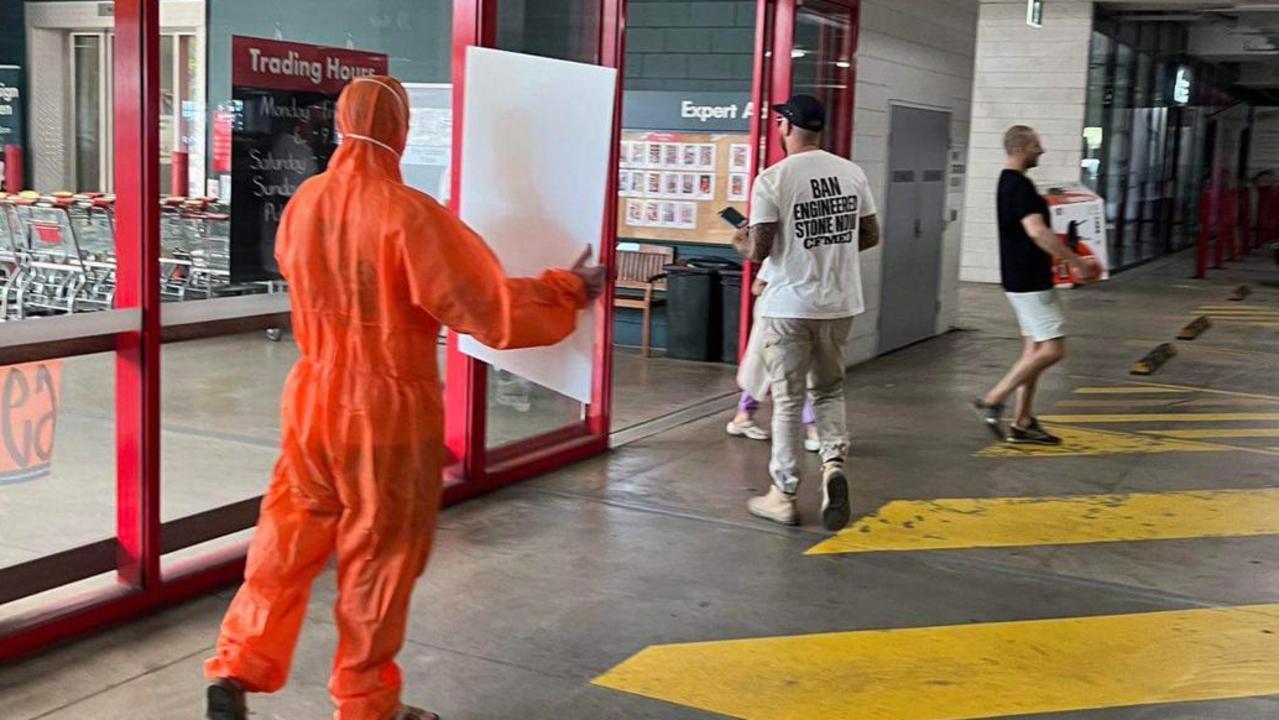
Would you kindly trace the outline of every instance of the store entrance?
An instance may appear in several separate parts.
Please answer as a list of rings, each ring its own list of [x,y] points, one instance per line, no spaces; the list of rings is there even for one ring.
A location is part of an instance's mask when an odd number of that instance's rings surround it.
[[[828,108],[827,150],[847,156],[851,148],[857,2],[839,0],[761,0],[753,5],[727,0],[700,3],[700,12],[689,13],[661,0],[629,0],[617,220],[619,284],[616,317],[613,430],[625,432],[640,425],[659,427],[668,418],[716,412],[737,395],[736,364],[748,336],[753,305],[750,289],[753,271],[732,247],[733,230],[718,214],[729,206],[747,215],[751,186],[757,171],[785,157],[768,106],[798,91],[818,97]]]

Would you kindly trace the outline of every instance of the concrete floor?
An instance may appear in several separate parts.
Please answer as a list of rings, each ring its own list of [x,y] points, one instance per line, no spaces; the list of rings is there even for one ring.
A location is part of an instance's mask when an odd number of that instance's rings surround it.
[[[1075,704],[1052,704],[1048,674],[1015,692],[968,691],[963,710],[926,709],[925,695],[867,702],[876,673],[821,689],[829,703],[818,708],[800,695],[780,705],[767,680],[803,673],[804,652],[785,659],[744,650],[761,674],[757,685],[722,685],[738,705],[715,697],[715,668],[658,667],[653,673],[710,673],[700,700],[683,699],[673,690],[619,692],[591,682],[650,646],[850,631],[983,625],[1007,621],[1078,618],[1279,602],[1279,534],[1162,540],[1016,546],[804,556],[828,536],[815,525],[818,496],[813,482],[800,489],[804,527],[787,529],[756,521],[743,511],[747,497],[766,488],[767,444],[726,438],[721,413],[625,445],[608,455],[446,511],[434,557],[417,596],[408,646],[402,655],[409,699],[452,719],[680,719],[688,718],[937,720],[976,717],[1029,717],[1065,720],[1199,720],[1279,717],[1279,671],[1239,651],[1216,664],[1192,665],[1181,657],[1156,658],[1161,669],[1183,678],[1177,687],[1108,703],[1105,691]],[[969,285],[963,289],[962,329],[853,369],[847,383],[855,446],[851,466],[855,516],[871,515],[892,501],[1263,489],[1277,485],[1279,437],[1231,438],[1194,452],[1113,452],[1102,447],[1063,457],[997,453],[964,404],[995,381],[1019,350],[1011,316],[997,288]],[[0,714],[7,720],[172,719],[200,717],[200,662],[209,652],[229,590],[1,669]],[[1133,270],[1104,285],[1066,293],[1072,328],[1071,357],[1041,384],[1041,414],[1149,412],[1141,403],[1077,406],[1095,397],[1076,390],[1129,384],[1128,365],[1157,343],[1170,340],[1198,307],[1227,304],[1230,289],[1246,281],[1255,291],[1244,307],[1279,314],[1279,291],[1259,284],[1279,277],[1273,265],[1256,258],[1201,282],[1186,280],[1190,257],[1176,257]],[[1279,426],[1279,335],[1268,323],[1225,317],[1149,381],[1200,389],[1172,406],[1177,412],[1262,413],[1250,426],[1269,432]],[[253,699],[257,717],[285,720],[327,717],[325,684],[334,642],[332,573],[316,586],[291,685],[278,695]],[[165,399],[191,409],[203,435],[174,433],[172,462],[189,468],[213,432],[273,438],[267,402],[228,418],[208,396],[222,381],[202,372],[177,378],[187,397]],[[1079,664],[1080,671],[1111,668],[1140,687],[1143,666],[1132,666],[1131,651],[1099,641]],[[1172,429],[1236,426],[1232,421],[1172,422],[1162,419],[1121,425],[1081,423],[1072,427],[1133,437]],[[731,390],[731,374],[699,385],[693,375],[681,380],[709,399]],[[619,397],[638,398],[676,377],[644,362],[656,375],[652,385],[618,387]],[[264,477],[254,457],[220,458],[210,449],[208,463],[238,463]],[[938,668],[896,664],[903,685]],[[997,665],[1004,649],[974,648],[974,659]],[[231,362],[259,368],[259,359],[246,351]],[[976,671],[955,668],[952,680],[966,683]],[[13,519],[1,505],[0,529]]]

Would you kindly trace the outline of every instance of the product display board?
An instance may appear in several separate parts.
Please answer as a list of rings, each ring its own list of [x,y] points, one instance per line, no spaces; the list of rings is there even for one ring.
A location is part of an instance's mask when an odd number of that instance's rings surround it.
[[[547,269],[569,267],[588,245],[598,261],[605,215],[617,74],[613,69],[470,46],[467,51],[461,158],[460,216],[489,243],[510,277],[535,276]],[[459,342],[460,351],[583,403],[591,401],[596,321],[594,305],[579,313],[576,332],[553,347],[498,351],[464,335]]]
[[[231,270],[232,282],[268,280],[280,277],[274,257],[275,235],[284,207],[304,180],[324,170],[337,144],[334,122],[337,97],[352,78],[387,73],[387,55],[236,36],[232,37],[232,96],[237,112],[233,125],[231,149]]]
[[[1079,255],[1096,257],[1102,268],[1102,280],[1108,279],[1110,266],[1106,238],[1105,203],[1096,193],[1079,186],[1060,186],[1048,189],[1044,196],[1050,207],[1053,232],[1064,238],[1070,237],[1072,224],[1078,241],[1074,249]],[[1077,283],[1069,267],[1054,259],[1054,282],[1057,287],[1071,287]]]
[[[735,231],[719,217],[718,212],[731,204],[745,215],[751,179],[751,155],[748,134],[730,133],[664,132],[625,130],[620,153],[618,231],[619,237],[693,243],[730,244]]]

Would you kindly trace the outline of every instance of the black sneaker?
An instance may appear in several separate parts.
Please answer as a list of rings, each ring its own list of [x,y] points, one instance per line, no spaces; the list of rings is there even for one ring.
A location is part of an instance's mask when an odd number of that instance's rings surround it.
[[[1042,428],[1037,419],[1032,419],[1030,425],[1025,428],[1010,426],[1007,441],[1013,444],[1029,444],[1049,446],[1058,446],[1062,444],[1062,439],[1049,433]]]
[[[216,681],[207,687],[207,708],[206,717],[210,720],[247,720],[248,715],[245,691],[239,684],[233,680],[224,678]]]
[[[972,402],[972,407],[977,416],[1000,441],[1004,441],[1008,436],[1003,427],[1003,417],[1005,410],[1005,406],[1001,404],[990,404],[979,398]]]

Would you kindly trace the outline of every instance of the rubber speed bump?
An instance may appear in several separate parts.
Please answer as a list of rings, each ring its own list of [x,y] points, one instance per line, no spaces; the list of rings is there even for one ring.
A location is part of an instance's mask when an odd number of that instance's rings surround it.
[[[1134,364],[1130,370],[1131,375],[1150,375],[1154,373],[1176,354],[1176,347],[1171,343],[1163,343],[1148,353]]]
[[[1247,298],[1252,293],[1248,285],[1242,285],[1235,289],[1229,299],[1230,301],[1239,302]]]
[[[1211,321],[1207,315],[1201,315],[1192,321],[1183,328],[1176,337],[1180,340],[1194,340],[1202,334],[1212,326]]]

